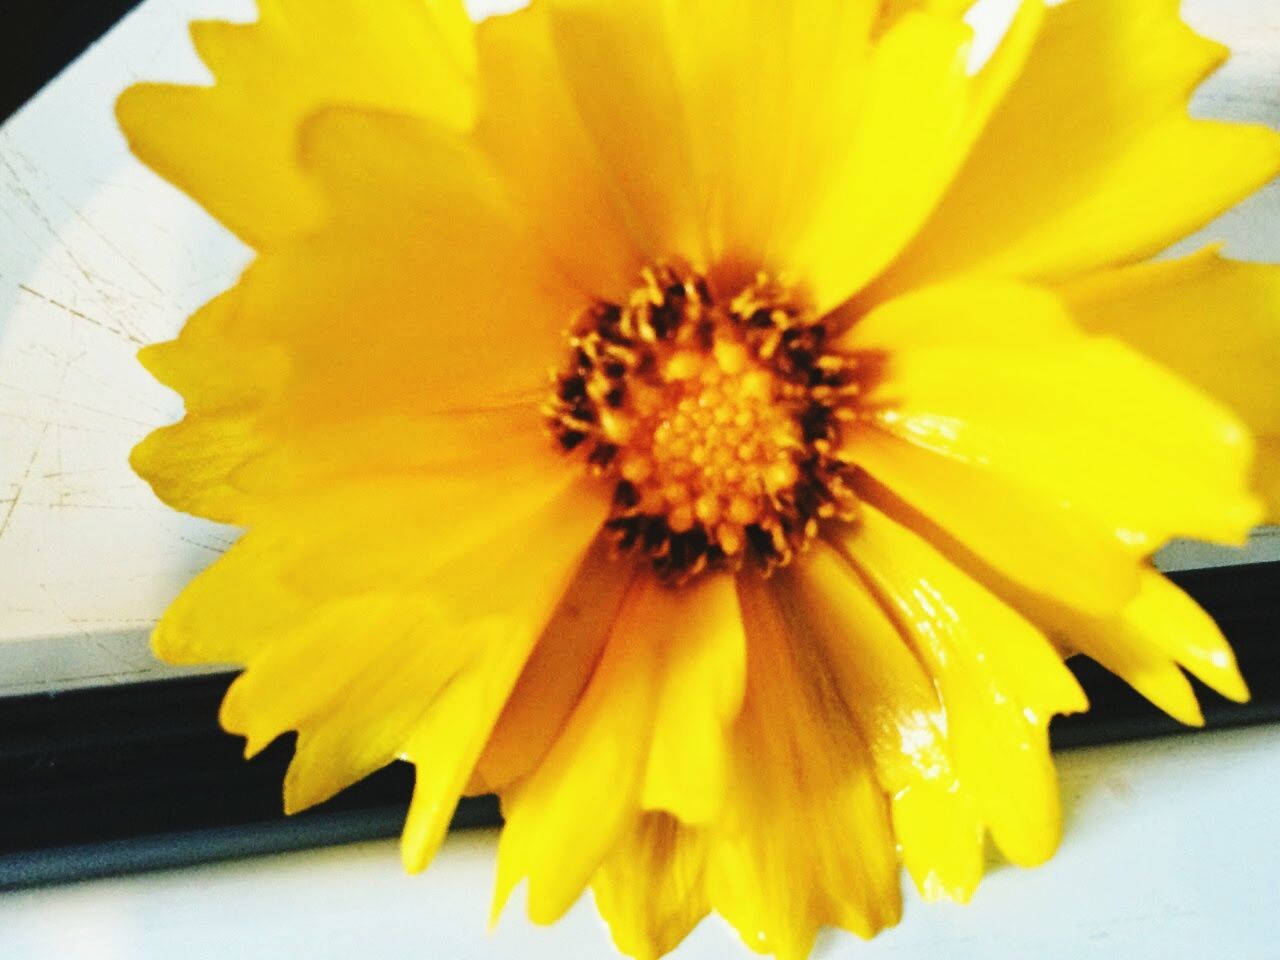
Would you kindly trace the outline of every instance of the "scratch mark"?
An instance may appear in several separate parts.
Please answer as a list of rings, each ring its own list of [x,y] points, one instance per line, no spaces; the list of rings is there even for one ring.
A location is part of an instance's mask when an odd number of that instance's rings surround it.
[[[111,238],[76,209],[74,213],[76,219],[109,249],[116,254],[135,275],[141,279],[157,293],[163,296],[165,292],[161,287],[151,276],[140,268],[130,255],[113,242]]]
[[[61,396],[25,388],[19,385],[0,381],[0,389],[13,391],[25,399],[35,398],[49,401],[63,407],[80,409],[98,415],[118,420],[150,430],[156,427],[155,423],[145,421],[101,407],[78,401],[73,401]],[[106,433],[109,431],[93,430],[83,424],[68,423],[62,424],[69,429],[84,430],[88,432]],[[34,423],[34,418],[11,414],[0,410],[0,416]],[[110,435],[131,436],[131,433],[112,433]]]
[[[123,337],[140,347],[145,345],[145,341],[138,337],[133,331],[123,330],[108,324],[36,290],[25,284],[19,283],[18,289],[72,316],[85,321],[114,335]]]
[[[207,551],[216,555],[223,555],[231,545],[220,546],[203,543],[184,535],[178,534],[178,539],[183,542],[199,549]]]
[[[0,539],[2,539],[8,529],[25,486],[33,471],[45,438],[49,429],[49,425],[45,424],[36,442],[30,459],[21,477],[17,482],[15,495],[8,503],[7,509],[0,521]]]

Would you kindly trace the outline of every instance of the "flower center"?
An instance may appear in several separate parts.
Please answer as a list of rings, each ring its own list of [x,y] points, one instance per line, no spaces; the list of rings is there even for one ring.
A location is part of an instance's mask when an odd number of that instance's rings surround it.
[[[704,279],[679,263],[650,268],[626,304],[596,303],[579,315],[569,336],[570,358],[558,376],[545,413],[561,450],[584,459],[595,473],[614,484],[613,510],[607,525],[621,550],[644,552],[663,581],[679,584],[708,569],[738,569],[747,561],[766,574],[787,563],[817,532],[819,519],[852,516],[856,505],[848,480],[849,466],[836,457],[840,422],[851,415],[850,399],[858,390],[851,359],[825,351],[826,329],[793,292],[764,278],[728,301],[717,303]]]

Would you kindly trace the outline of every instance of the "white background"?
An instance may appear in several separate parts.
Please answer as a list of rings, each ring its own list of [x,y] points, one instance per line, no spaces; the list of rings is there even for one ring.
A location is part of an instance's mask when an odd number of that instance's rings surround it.
[[[139,345],[173,336],[187,313],[235,279],[248,253],[189,201],[131,160],[110,116],[115,95],[134,79],[204,79],[186,39],[185,22],[194,17],[251,18],[249,0],[148,0],[122,24],[0,130],[0,693],[164,675],[145,650],[147,629],[184,582],[227,547],[235,531],[168,511],[127,468],[127,450],[151,428],[177,418],[181,403],[147,376],[133,359]],[[1050,866],[1030,874],[997,868],[968,910],[908,903],[906,924],[867,947],[836,936],[824,941],[823,957],[899,958],[1266,957],[1280,956],[1274,859],[1280,848],[1275,795],[1280,786],[1280,731],[1272,729],[1076,753],[1062,759],[1070,822],[1064,851]],[[404,878],[391,844],[372,844],[0,898],[0,955],[7,958],[334,957],[529,958],[610,956],[589,903],[552,931],[531,929],[514,908],[494,939],[483,935],[493,836],[483,833],[453,839],[426,878]],[[1272,0],[1194,0],[1186,15],[1200,30],[1232,44],[1237,56],[1197,95],[1196,113],[1280,124],[1280,5]],[[1280,260],[1280,187],[1274,185],[1207,232],[1230,240],[1228,252],[1243,259]],[[717,924],[706,924],[678,956],[687,959],[746,955]],[[1185,550],[1172,560],[1195,565],[1219,557]],[[1256,556],[1280,556],[1278,537],[1257,543]]]

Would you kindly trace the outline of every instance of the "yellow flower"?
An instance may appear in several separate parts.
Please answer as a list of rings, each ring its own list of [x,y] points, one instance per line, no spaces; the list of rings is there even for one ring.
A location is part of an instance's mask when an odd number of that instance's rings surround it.
[[[1201,722],[1184,669],[1233,699],[1248,693],[1213,622],[1150,567],[1150,554],[1175,535],[1238,543],[1263,514],[1249,470],[1274,510],[1280,506],[1280,269],[1228,262],[1214,253],[1139,264],[1272,178],[1280,167],[1280,136],[1263,128],[1189,119],[1185,99],[1225,54],[1178,21],[1176,0],[1026,0],[994,57],[974,73],[963,2],[833,0],[535,0],[531,9],[472,25],[457,0],[261,0],[260,23],[192,26],[213,87],[140,84],[121,97],[118,116],[135,152],[258,250],[240,283],[193,316],[178,339],[143,351],[145,365],[187,399],[187,416],[137,447],[134,466],[173,507],[248,528],[240,543],[185,590],[156,629],[155,650],[173,662],[243,662],[221,718],[254,752],[288,729],[301,734],[284,789],[289,811],[316,803],[399,757],[418,767],[402,852],[414,871],[436,852],[460,793],[498,791],[504,804],[497,904],[526,879],[532,918],[552,922],[590,885],[621,949],[642,959],[666,953],[711,909],[723,914],[753,949],[801,959],[826,923],[869,936],[899,918],[899,862],[928,898],[968,899],[981,875],[986,834],[1014,864],[1040,864],[1059,842],[1060,813],[1045,727],[1053,715],[1087,707],[1062,657],[1087,653],[1183,722]]]

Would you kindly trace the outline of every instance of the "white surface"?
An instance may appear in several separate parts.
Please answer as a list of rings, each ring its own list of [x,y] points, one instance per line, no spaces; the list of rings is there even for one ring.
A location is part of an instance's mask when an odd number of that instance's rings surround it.
[[[131,159],[110,111],[116,93],[138,78],[200,81],[207,77],[190,48],[184,23],[195,17],[252,18],[251,0],[148,0],[0,130],[0,585],[0,694],[142,678],[174,672],[152,661],[146,646],[150,626],[183,584],[230,544],[235,531],[166,510],[128,469],[127,452],[149,429],[178,418],[180,400],[151,380],[133,358],[140,344],[172,337],[189,312],[235,279],[249,253],[192,203]],[[1195,109],[1202,114],[1280,123],[1280,5],[1268,0],[1193,0],[1187,14],[1200,29],[1235,46],[1238,55],[1199,94]],[[1229,252],[1244,258],[1280,260],[1280,187],[1274,185],[1209,232],[1230,239]],[[1234,554],[1179,547],[1169,558],[1183,566],[1234,559]],[[476,14],[520,5],[518,0],[478,0],[470,5]],[[1280,537],[1258,541],[1253,556],[1280,558]],[[1008,0],[982,0],[994,12]]]
[[[1175,960],[1204,957],[1271,960],[1280,955],[1275,855],[1279,850],[1280,728],[1257,729],[1069,753],[1060,759],[1069,822],[1067,842],[1053,862],[1032,872],[995,865],[970,906],[927,905],[909,896],[902,924],[868,944],[844,934],[824,933],[814,960]],[[392,842],[363,844],[0,897],[0,956],[13,960],[247,960],[304,957],[308,960],[346,960],[361,956],[431,960],[571,960],[616,956],[588,898],[552,929],[530,925],[517,895],[494,935],[485,934],[496,834],[487,831],[452,837],[425,876],[405,877]],[[672,960],[735,960],[753,957],[717,918],[701,925]]]
[[[197,207],[130,159],[112,117],[113,98],[129,83],[144,76],[202,79],[186,40],[185,19],[201,11],[248,14],[250,3],[148,3],[0,129],[0,486],[0,641],[0,680],[6,692],[97,677],[116,681],[156,670],[145,645],[150,626],[181,585],[231,543],[230,531],[167,510],[128,469],[127,452],[150,428],[178,418],[181,401],[150,379],[134,358],[141,344],[172,337],[187,313],[233,280],[248,254]]]

